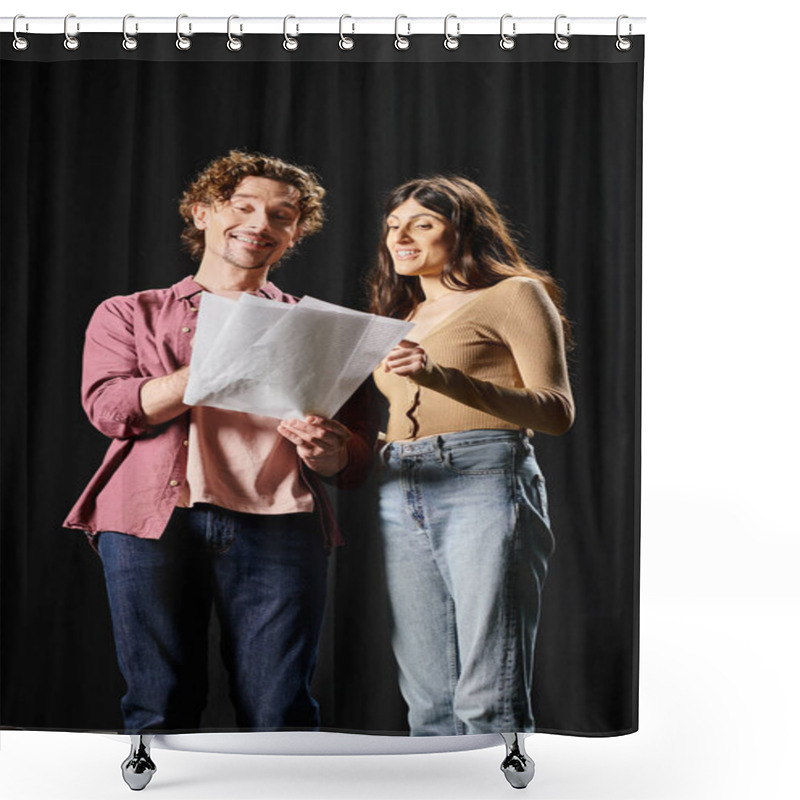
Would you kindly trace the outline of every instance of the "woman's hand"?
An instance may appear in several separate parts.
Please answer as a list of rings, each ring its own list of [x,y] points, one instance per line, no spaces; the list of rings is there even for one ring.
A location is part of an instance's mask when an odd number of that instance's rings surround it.
[[[298,455],[311,470],[324,477],[331,477],[341,471],[348,463],[347,442],[352,435],[349,429],[337,421],[316,416],[308,416],[303,420],[293,419],[281,421],[277,429],[279,433],[295,445]]]
[[[384,362],[384,368],[386,372],[390,371],[400,376],[413,377],[425,371],[428,364],[428,357],[426,351],[417,343],[410,340],[403,339],[393,349],[386,358]]]

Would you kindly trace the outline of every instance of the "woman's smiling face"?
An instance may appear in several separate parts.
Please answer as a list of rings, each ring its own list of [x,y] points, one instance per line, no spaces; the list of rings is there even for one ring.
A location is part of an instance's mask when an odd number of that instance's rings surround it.
[[[412,197],[406,200],[398,206],[387,216],[385,244],[391,256],[394,268],[398,274],[409,277],[439,277],[450,260],[455,237],[450,222],[439,214],[424,207]]]

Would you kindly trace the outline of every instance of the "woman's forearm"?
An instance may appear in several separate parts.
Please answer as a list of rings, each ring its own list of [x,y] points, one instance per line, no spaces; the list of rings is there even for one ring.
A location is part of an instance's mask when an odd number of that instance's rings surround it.
[[[454,368],[442,367],[429,362],[426,369],[410,378],[415,382],[471,407],[516,425],[552,435],[561,435],[568,430],[574,419],[574,405],[571,397],[553,387],[538,389],[523,387],[507,387],[471,377]]]

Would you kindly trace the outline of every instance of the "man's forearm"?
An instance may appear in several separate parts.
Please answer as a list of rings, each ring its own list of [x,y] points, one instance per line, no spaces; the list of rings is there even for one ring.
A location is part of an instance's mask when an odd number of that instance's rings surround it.
[[[151,380],[142,385],[140,392],[141,405],[148,425],[158,425],[177,417],[191,407],[183,403],[183,398],[189,375],[189,368],[185,366],[168,375]]]

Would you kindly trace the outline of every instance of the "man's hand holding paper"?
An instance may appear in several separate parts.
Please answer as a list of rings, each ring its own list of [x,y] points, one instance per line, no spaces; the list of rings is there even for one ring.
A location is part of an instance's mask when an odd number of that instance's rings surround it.
[[[309,416],[304,420],[291,419],[282,421],[277,429],[280,434],[296,445],[298,455],[310,469],[325,477],[330,477],[340,472],[348,463],[347,441],[352,437],[349,429],[335,420],[314,416]]]

